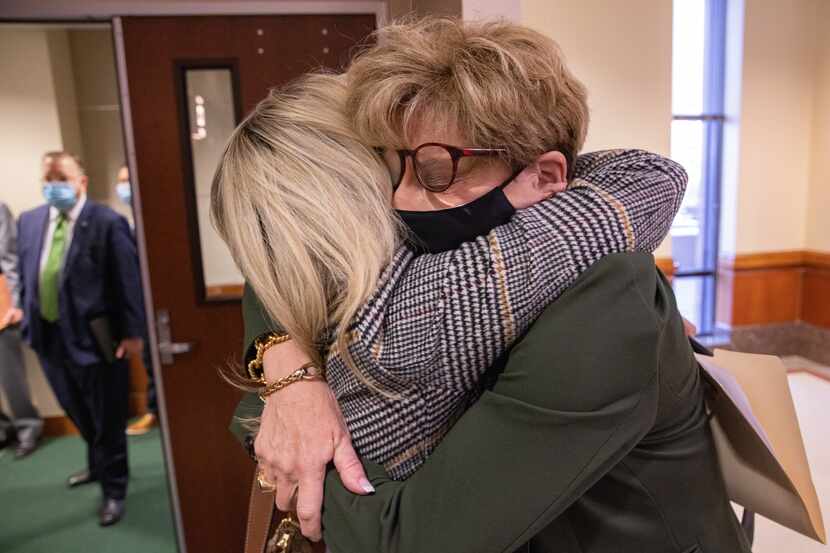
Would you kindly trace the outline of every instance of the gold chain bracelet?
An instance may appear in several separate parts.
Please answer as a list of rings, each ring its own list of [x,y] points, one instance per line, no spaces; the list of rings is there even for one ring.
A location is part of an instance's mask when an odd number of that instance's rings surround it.
[[[312,372],[308,369],[316,368],[314,363],[310,362],[303,365],[288,375],[270,384],[266,384],[259,394],[260,398],[264,403],[267,397],[275,393],[296,382],[302,381],[321,380],[325,380],[321,372]]]
[[[256,357],[250,361],[247,366],[249,376],[257,384],[266,384],[263,366],[264,353],[273,346],[289,341],[291,339],[290,335],[272,332],[259,337],[254,342],[254,346],[256,350]]]

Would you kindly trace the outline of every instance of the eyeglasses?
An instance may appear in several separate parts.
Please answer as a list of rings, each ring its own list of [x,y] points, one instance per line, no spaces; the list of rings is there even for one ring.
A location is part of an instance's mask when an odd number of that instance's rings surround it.
[[[418,182],[426,189],[432,192],[438,193],[446,191],[454,182],[458,171],[459,160],[464,157],[496,156],[508,152],[503,148],[460,148],[439,143],[425,143],[412,150],[382,150],[382,154],[390,171],[394,189],[398,188],[402,181],[407,167],[406,159],[412,157],[414,170]]]

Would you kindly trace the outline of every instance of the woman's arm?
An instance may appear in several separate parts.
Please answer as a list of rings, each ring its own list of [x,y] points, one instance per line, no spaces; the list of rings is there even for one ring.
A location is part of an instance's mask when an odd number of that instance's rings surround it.
[[[365,464],[376,493],[362,498],[348,493],[332,471],[326,479],[323,525],[326,544],[335,553],[379,551],[390,553],[450,552],[457,553],[511,553],[550,523],[623,458],[652,427],[657,407],[657,367],[661,334],[677,320],[658,321],[656,306],[673,305],[670,291],[658,280],[652,257],[642,254],[617,254],[599,261],[541,316],[511,354],[504,372],[491,390],[467,410],[423,466],[406,481],[391,480],[379,465]]]
[[[685,191],[686,174],[678,164],[658,155],[636,150],[614,150],[579,156],[574,179],[568,189],[547,201],[517,213],[509,223],[453,251],[413,258],[408,254],[400,254],[386,272],[377,291],[358,316],[355,325],[359,337],[351,347],[368,349],[382,371],[420,376],[453,389],[470,390],[478,384],[479,375],[523,333],[549,303],[555,300],[592,264],[607,254],[629,251],[653,251],[667,234]]]
[[[321,510],[326,467],[331,461],[339,473],[341,480],[352,494],[366,494],[372,490],[362,465],[355,452],[338,404],[327,384],[321,381],[302,381],[289,386],[263,403],[256,394],[247,393],[238,406],[230,429],[241,441],[251,456],[255,456],[266,477],[277,485],[276,504],[281,511],[296,511],[304,535],[319,540]],[[291,341],[269,348],[264,357],[264,370],[268,381],[275,381],[285,376],[310,359]],[[250,288],[246,285],[242,303],[245,326],[245,344],[249,349],[255,339],[265,333],[281,329],[265,313]],[[255,434],[243,421],[260,418],[259,431]]]

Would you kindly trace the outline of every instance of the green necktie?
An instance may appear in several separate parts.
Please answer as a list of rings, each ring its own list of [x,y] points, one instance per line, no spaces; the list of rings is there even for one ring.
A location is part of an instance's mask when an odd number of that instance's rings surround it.
[[[53,234],[46,263],[41,273],[40,278],[39,292],[40,308],[42,318],[50,322],[56,322],[59,316],[59,305],[58,301],[59,287],[59,277],[66,244],[67,218],[64,213],[60,213]]]

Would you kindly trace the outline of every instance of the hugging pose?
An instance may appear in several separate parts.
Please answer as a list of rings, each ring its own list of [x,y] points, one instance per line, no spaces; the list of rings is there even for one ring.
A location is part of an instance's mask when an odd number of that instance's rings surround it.
[[[244,301],[248,371],[228,376],[251,393],[239,405],[233,428],[259,462],[260,481],[275,488],[278,508],[296,511],[304,534],[337,552],[638,552],[750,551],[726,496],[705,414],[702,383],[670,285],[655,267],[652,252],[667,234],[683,196],[687,176],[679,165],[658,155],[632,149],[581,153],[588,126],[587,91],[568,69],[553,40],[516,24],[428,18],[385,26],[342,75],[312,74],[268,95],[234,132],[213,181],[213,220],[248,282]]]

